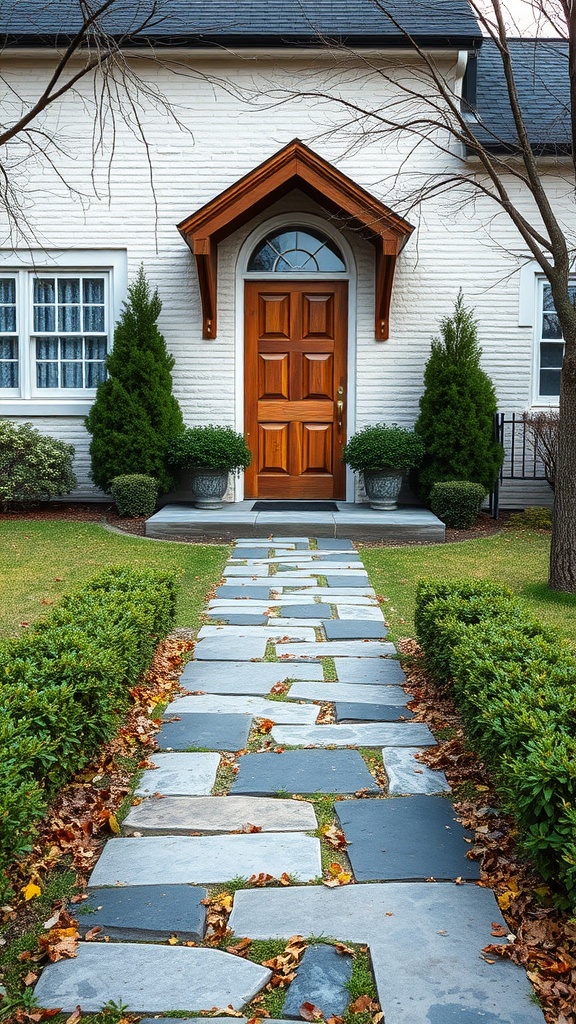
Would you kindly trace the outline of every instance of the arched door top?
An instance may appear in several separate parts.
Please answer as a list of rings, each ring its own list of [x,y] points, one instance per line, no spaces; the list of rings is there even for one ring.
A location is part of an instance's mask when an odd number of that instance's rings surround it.
[[[269,232],[254,248],[248,260],[247,271],[262,273],[290,273],[299,272],[307,275],[319,273],[345,273],[347,269],[343,255],[334,241],[325,234],[309,226],[296,226],[286,225]]]

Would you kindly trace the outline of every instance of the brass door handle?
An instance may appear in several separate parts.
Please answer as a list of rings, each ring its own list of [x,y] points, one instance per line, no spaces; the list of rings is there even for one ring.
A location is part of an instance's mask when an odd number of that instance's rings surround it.
[[[343,422],[343,416],[344,404],[343,400],[338,400],[336,404],[337,408],[337,421],[339,430],[342,430]]]

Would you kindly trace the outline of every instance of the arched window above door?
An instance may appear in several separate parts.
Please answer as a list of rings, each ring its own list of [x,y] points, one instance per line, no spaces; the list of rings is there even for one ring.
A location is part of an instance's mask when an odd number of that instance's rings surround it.
[[[272,273],[286,273],[297,272],[312,274],[321,272],[330,273],[345,272],[347,268],[341,252],[333,240],[321,232],[308,227],[294,227],[286,226],[269,233],[257,246],[250,256],[247,268],[249,272]]]

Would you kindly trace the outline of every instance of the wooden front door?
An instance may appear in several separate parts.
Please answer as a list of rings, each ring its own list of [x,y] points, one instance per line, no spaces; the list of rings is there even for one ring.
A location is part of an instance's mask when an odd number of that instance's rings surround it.
[[[278,281],[246,281],[245,301],[245,427],[247,442],[253,454],[252,466],[245,472],[245,496],[273,499],[324,499],[345,497],[345,475],[341,455],[346,436],[345,412],[348,284],[343,281]]]

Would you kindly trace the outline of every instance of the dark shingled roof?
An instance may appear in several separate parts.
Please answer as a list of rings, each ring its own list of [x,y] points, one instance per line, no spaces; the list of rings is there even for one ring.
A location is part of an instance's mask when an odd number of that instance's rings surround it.
[[[568,67],[568,43],[561,39],[547,40],[514,39],[509,41],[516,85],[525,123],[532,146],[540,155],[570,153],[571,144],[569,78]],[[475,134],[486,147],[500,152],[510,152],[517,142],[517,134],[509,102],[502,60],[494,43],[485,39],[478,56],[476,112],[480,122]]]
[[[311,45],[319,36],[356,45],[397,46],[406,44],[405,36],[372,0],[210,0],[157,0],[157,9],[145,34],[146,38],[160,45],[204,46],[208,44],[262,47],[276,46]],[[386,5],[399,24],[422,44],[460,48],[480,45],[481,35],[467,0],[387,0]],[[55,39],[68,37],[80,24],[77,0],[0,0],[0,32],[11,46],[50,45]],[[106,17],[106,26],[113,34],[133,31],[154,6],[152,0],[117,0]]]

